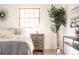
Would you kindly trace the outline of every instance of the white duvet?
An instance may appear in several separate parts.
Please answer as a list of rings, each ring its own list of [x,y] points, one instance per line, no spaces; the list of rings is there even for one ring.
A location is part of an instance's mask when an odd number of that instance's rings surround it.
[[[32,41],[30,37],[29,36],[21,35],[0,35],[0,41],[16,41],[27,42],[30,48],[31,52],[33,52],[34,46]]]

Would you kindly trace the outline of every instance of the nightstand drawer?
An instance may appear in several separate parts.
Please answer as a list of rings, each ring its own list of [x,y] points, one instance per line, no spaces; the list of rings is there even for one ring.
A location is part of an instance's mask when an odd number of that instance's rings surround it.
[[[43,50],[43,46],[34,45],[36,46],[34,47],[36,51],[37,50]]]
[[[40,35],[35,35],[37,36],[34,35],[30,37],[33,39],[31,40],[43,40],[44,38],[44,37]]]
[[[35,45],[36,44],[43,45],[43,41],[38,41],[40,40],[36,41],[34,39],[33,44]]]

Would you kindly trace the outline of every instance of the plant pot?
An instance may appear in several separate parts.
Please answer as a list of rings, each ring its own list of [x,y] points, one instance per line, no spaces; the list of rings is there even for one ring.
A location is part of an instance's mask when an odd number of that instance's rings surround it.
[[[57,48],[56,51],[56,53],[60,53],[61,52],[59,48]]]

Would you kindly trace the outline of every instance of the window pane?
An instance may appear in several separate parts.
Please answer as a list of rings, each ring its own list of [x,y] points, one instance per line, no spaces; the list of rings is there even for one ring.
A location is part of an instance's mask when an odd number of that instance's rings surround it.
[[[39,9],[35,9],[35,13],[39,13]]]
[[[39,17],[39,14],[37,13],[33,16],[35,17]]]
[[[28,14],[29,13],[29,9],[23,9],[25,10],[25,14]]]
[[[24,14],[24,17],[29,17],[29,13],[25,13],[27,14]]]
[[[30,27],[35,27],[35,24],[34,23],[30,23]]]
[[[36,9],[30,9],[30,11],[29,9],[30,13],[34,14],[35,10]]]
[[[20,25],[23,29],[24,25],[25,27],[24,23],[21,22]]]
[[[29,27],[29,23],[24,23],[25,26],[23,27]]]
[[[20,22],[24,22],[24,18],[20,18]]]
[[[29,19],[31,23],[32,21],[34,24],[34,19]]]
[[[24,22],[30,22],[29,18],[25,18]]]
[[[37,17],[35,20],[34,18],[34,22],[38,23],[39,25],[39,21]]]
[[[29,17],[34,17],[34,14],[33,13],[29,13]]]

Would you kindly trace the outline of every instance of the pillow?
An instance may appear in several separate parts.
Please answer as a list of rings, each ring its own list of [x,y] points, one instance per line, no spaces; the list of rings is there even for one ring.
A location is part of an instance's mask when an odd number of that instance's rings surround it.
[[[5,39],[25,39],[29,38],[29,36],[23,35],[0,35],[0,38]]]
[[[20,35],[21,34],[21,30],[19,29],[15,29],[15,35]]]
[[[11,29],[6,28],[8,29],[0,28],[0,35],[6,34],[4,35],[13,34],[14,34],[15,31]]]

